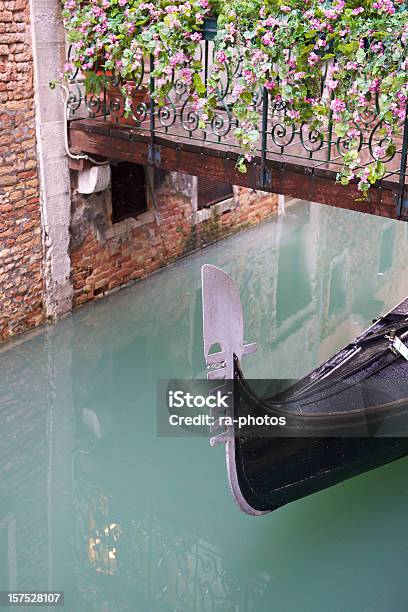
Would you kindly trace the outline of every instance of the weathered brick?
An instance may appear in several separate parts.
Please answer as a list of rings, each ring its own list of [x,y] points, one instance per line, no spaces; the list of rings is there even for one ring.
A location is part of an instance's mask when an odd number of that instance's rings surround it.
[[[0,21],[4,23],[7,23],[13,21],[13,13],[10,11],[4,10],[0,10]]]
[[[141,278],[183,255],[192,247],[187,243],[193,229],[191,222],[192,211],[190,199],[165,187],[157,192],[156,197],[162,220],[160,228],[153,221],[140,227],[122,226],[112,233],[112,238],[101,237],[94,231],[89,217],[81,217],[81,229],[89,228],[82,243],[71,248],[72,275],[74,287],[74,306],[79,305]],[[277,196],[244,189],[239,189],[240,206],[226,213],[220,218],[217,230],[205,231],[205,224],[198,224],[197,229],[197,247],[203,246],[244,226],[256,223],[272,214],[277,208]],[[78,196],[73,201],[74,209],[83,205],[82,197]]]
[[[42,304],[43,296],[41,231],[39,209],[39,194],[35,140],[31,40],[28,0],[6,0],[0,3],[0,197],[0,261],[4,263],[4,271],[1,276],[0,307],[0,340],[40,324],[44,319]]]

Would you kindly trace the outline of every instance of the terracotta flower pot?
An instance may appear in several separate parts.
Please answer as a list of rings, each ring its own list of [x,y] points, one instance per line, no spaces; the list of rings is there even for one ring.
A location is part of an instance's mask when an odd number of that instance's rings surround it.
[[[142,121],[146,119],[150,101],[150,94],[146,85],[142,83],[135,92],[132,92],[132,97],[131,112],[127,117],[125,114],[125,98],[121,91],[121,85],[108,85],[106,92],[106,109],[113,121],[123,125],[134,126],[138,126]],[[130,81],[129,85],[134,86]]]

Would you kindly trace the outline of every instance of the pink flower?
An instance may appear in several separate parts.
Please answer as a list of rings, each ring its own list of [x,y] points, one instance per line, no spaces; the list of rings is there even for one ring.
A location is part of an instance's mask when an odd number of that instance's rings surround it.
[[[249,69],[245,69],[243,72],[243,76],[245,81],[248,83],[252,83],[252,84],[256,82],[256,75]]]
[[[384,50],[383,44],[380,40],[379,42],[370,44],[370,47],[374,52],[380,54],[378,55],[382,55]]]
[[[314,66],[319,60],[319,56],[315,53],[312,51],[309,55],[307,60],[309,65],[312,66]]]
[[[332,91],[336,89],[338,84],[338,81],[331,79],[330,79],[326,81],[327,88]]]
[[[191,84],[192,82],[192,71],[188,68],[183,68],[181,72],[181,77],[187,84]]]
[[[266,46],[270,46],[274,44],[275,40],[275,39],[272,33],[270,32],[265,33],[262,38],[262,43]]]
[[[346,108],[345,102],[342,100],[338,98],[334,98],[331,102],[330,107],[332,111],[336,113],[340,113],[344,111]]]
[[[392,0],[376,0],[378,1],[374,2],[372,6],[380,12],[381,12],[385,13],[389,15],[393,15],[395,12],[395,8],[393,3]]]
[[[379,78],[375,78],[372,82],[369,89],[371,93],[375,93],[379,91],[380,87],[380,80]]]
[[[245,91],[245,87],[243,85],[239,85],[239,84],[235,86],[232,92],[233,97],[237,98]]]
[[[170,57],[169,61],[171,68],[175,68],[177,64],[181,64],[185,62],[185,57],[184,53],[180,51],[175,54],[171,57]]]
[[[375,159],[379,159],[383,157],[385,157],[386,151],[385,146],[383,145],[378,145],[374,147],[373,151],[373,155]]]
[[[300,118],[300,113],[299,111],[290,109],[290,110],[287,111],[287,115],[292,119],[295,120]]]
[[[355,15],[357,15],[363,12],[364,12],[364,8],[360,6],[361,7],[358,7],[352,10],[352,14]]]
[[[216,53],[215,58],[215,60],[219,63],[224,64],[226,63],[227,59],[226,53],[222,50],[220,50]]]
[[[316,18],[314,18],[310,20],[310,23],[313,28],[317,30],[321,30],[323,25],[321,21]]]

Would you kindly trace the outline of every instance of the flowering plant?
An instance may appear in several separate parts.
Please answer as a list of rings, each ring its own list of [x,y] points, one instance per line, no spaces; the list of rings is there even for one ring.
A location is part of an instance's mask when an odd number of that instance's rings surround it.
[[[125,85],[124,94],[131,98],[125,84],[140,77],[143,70],[143,59],[148,54],[153,57],[154,99],[163,105],[173,85],[176,70],[187,92],[193,108],[199,115],[201,128],[205,129],[212,120],[223,96],[222,76],[227,74],[231,83],[229,110],[237,121],[235,133],[243,152],[237,166],[243,173],[259,145],[259,112],[256,102],[260,91],[268,91],[269,105],[284,109],[284,121],[290,125],[306,125],[331,140],[334,133],[344,164],[337,178],[344,185],[357,178],[359,189],[364,193],[385,174],[385,161],[395,154],[396,142],[405,118],[408,94],[408,11],[401,0],[212,0],[156,0],[145,2],[137,0],[64,0],[64,19],[73,48],[72,64],[84,71],[94,71],[97,64],[119,74]],[[201,48],[203,22],[210,15],[216,16],[218,25],[213,59],[205,79]],[[376,125],[367,144],[365,135],[374,118]],[[94,74],[88,78],[88,86],[95,86],[97,80]],[[72,65],[66,65],[67,72],[72,71]]]

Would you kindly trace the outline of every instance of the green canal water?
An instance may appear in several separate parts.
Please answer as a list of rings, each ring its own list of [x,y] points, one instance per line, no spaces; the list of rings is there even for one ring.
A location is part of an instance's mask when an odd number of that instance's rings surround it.
[[[258,341],[259,351],[247,357],[243,367],[248,376],[293,378],[305,374],[408,294],[408,232],[404,224],[300,202],[285,215],[223,241],[123,291],[77,310],[72,316],[0,351],[0,589],[27,590],[65,590],[65,610],[75,612],[197,612],[406,612],[408,608],[408,458],[399,461],[292,504],[258,519],[241,514],[229,495],[222,447],[212,449],[204,438],[162,438],[156,433],[156,396],[158,379],[202,377],[204,373],[201,331],[200,269],[203,263],[214,263],[230,273],[240,288],[245,311],[247,341]]]

